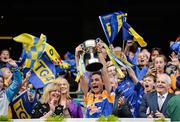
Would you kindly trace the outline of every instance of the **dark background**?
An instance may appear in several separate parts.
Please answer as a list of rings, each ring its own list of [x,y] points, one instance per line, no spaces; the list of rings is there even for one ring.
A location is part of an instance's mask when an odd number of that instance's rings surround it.
[[[140,2],[131,0],[72,0],[74,1],[66,0],[56,0],[40,1],[36,1],[28,1],[24,2],[13,1],[15,2],[7,1],[1,1],[0,8],[0,36],[16,36],[22,33],[28,33],[39,37],[41,33],[45,34],[49,43],[54,46],[61,56],[63,56],[65,52],[69,51],[74,53],[75,47],[84,41],[88,39],[94,39],[98,37],[102,38],[106,42],[107,42],[98,17],[100,15],[108,14],[112,12],[121,11],[119,10],[126,12],[128,15],[127,22],[145,39],[148,44],[147,49],[157,46],[162,48],[165,54],[169,55],[169,43],[172,39],[174,41],[180,33],[180,6],[179,2],[169,1],[147,1],[145,0]],[[7,48],[11,47],[12,56],[14,59],[18,59],[21,53],[22,49],[22,45],[12,40],[0,40],[0,49]],[[121,39],[114,42],[114,46],[120,44]]]

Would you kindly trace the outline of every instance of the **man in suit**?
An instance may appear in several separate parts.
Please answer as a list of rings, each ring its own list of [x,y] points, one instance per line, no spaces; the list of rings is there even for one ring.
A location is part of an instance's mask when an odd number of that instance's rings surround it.
[[[140,117],[144,118],[148,117],[149,118],[159,118],[166,117],[167,104],[169,100],[173,95],[173,94],[168,93],[169,87],[170,89],[171,80],[169,76],[167,74],[163,73],[162,74],[158,74],[156,81],[156,91],[154,92],[148,93],[143,95],[143,99],[139,109]]]

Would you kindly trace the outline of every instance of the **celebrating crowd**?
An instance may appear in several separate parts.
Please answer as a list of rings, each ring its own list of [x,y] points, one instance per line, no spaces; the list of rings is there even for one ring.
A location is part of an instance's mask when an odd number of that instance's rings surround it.
[[[152,49],[140,48],[138,44],[132,40],[127,40],[124,49],[119,46],[108,45],[108,51],[104,41],[97,42],[96,48],[99,61],[103,66],[100,70],[91,72],[87,71],[80,73],[78,83],[84,97],[84,102],[83,106],[79,101],[76,100],[70,95],[71,87],[77,87],[79,86],[73,86],[72,81],[75,82],[75,77],[72,75],[78,75],[78,73],[73,73],[70,71],[63,71],[63,73],[59,73],[52,82],[47,82],[43,88],[38,89],[29,81],[29,77],[31,77],[31,70],[23,75],[22,68],[18,65],[18,61],[13,60],[10,56],[9,50],[3,49],[0,54],[0,115],[4,115],[14,119],[13,114],[16,111],[10,106],[17,97],[26,91],[29,100],[32,105],[28,114],[29,118],[47,118],[51,116],[62,116],[66,118],[97,118],[101,115],[108,116],[113,114],[118,117],[123,118],[171,118],[171,120],[180,121],[180,75],[179,77],[180,69],[180,65],[178,52],[177,47],[173,47],[173,44],[177,43],[179,49],[180,45],[178,45],[180,38],[177,38],[176,42],[170,44],[169,50],[172,52],[169,56],[163,53],[161,49],[157,47]],[[80,61],[84,52],[82,44],[79,44],[75,49],[73,60],[76,65],[77,72],[79,71],[79,67],[82,67]],[[118,60],[123,62],[125,66],[116,63],[109,55],[109,49],[111,54],[115,55]],[[84,114],[83,109],[87,109]]]

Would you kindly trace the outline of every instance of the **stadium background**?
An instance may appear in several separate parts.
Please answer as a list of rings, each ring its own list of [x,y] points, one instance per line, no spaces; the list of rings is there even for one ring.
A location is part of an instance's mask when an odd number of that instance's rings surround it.
[[[41,33],[45,34],[49,43],[54,46],[61,56],[63,56],[65,52],[69,51],[74,53],[75,47],[79,44],[88,39],[100,37],[106,42],[107,42],[102,28],[98,17],[100,15],[106,14],[120,10],[126,12],[128,15],[127,22],[146,40],[148,44],[147,48],[151,48],[156,46],[161,47],[166,54],[169,54],[169,43],[172,39],[174,41],[180,33],[180,11],[179,2],[171,1],[145,1],[137,2],[139,1],[121,0],[77,0],[41,1],[11,1],[7,0],[5,1],[1,1],[0,10],[0,36],[11,36],[13,37],[25,32],[39,37]],[[0,39],[0,49],[7,48],[11,48],[12,57],[17,60],[21,54],[22,48],[21,44],[13,41],[14,40],[8,40]],[[120,45],[122,39],[116,38],[114,45]]]

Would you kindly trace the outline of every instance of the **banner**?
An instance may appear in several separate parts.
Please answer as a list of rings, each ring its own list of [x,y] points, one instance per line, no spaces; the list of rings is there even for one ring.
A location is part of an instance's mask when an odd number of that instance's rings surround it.
[[[128,16],[126,15],[128,14],[121,11],[117,11],[119,12],[115,12],[110,14],[99,16],[100,21],[104,32],[107,39],[110,45],[111,43],[112,45],[112,43],[119,32],[121,28],[122,24],[122,16]]]
[[[30,102],[28,98],[28,95],[27,90],[23,92],[13,100],[10,104],[10,106],[12,114],[12,118],[15,119],[28,119],[32,117],[30,115],[32,110],[34,106],[37,101],[36,96],[34,100]]]
[[[45,50],[48,56],[55,65],[60,65],[61,68],[65,69],[69,68],[69,64],[63,61],[63,59],[62,61],[60,56],[53,46],[49,45],[51,44],[46,43]]]
[[[31,72],[31,75],[29,79],[29,82],[32,83],[32,84],[36,89],[44,87],[44,85],[50,82],[54,81],[56,75],[56,71],[55,66],[50,59],[46,53],[47,52],[44,52],[40,59],[36,62]]]
[[[131,33],[122,25],[122,35],[123,41],[132,40],[133,40],[133,37]],[[127,17],[126,19],[126,17],[122,17],[122,21],[123,23],[126,22]]]
[[[22,56],[24,57],[20,57],[25,60],[21,60],[24,62],[24,66],[31,69],[34,65],[35,62],[40,58],[44,51],[46,42],[46,36],[42,34],[41,33],[40,38],[34,36],[26,33],[24,33],[18,36],[13,38],[14,41],[19,42],[23,44],[23,47],[25,50],[24,49],[21,55]],[[22,65],[22,62],[19,63]]]
[[[138,44],[142,47],[148,46],[147,45],[147,44],[141,36],[131,27],[128,23],[124,21],[123,24],[123,28],[130,32],[134,39],[133,40],[138,42]]]

